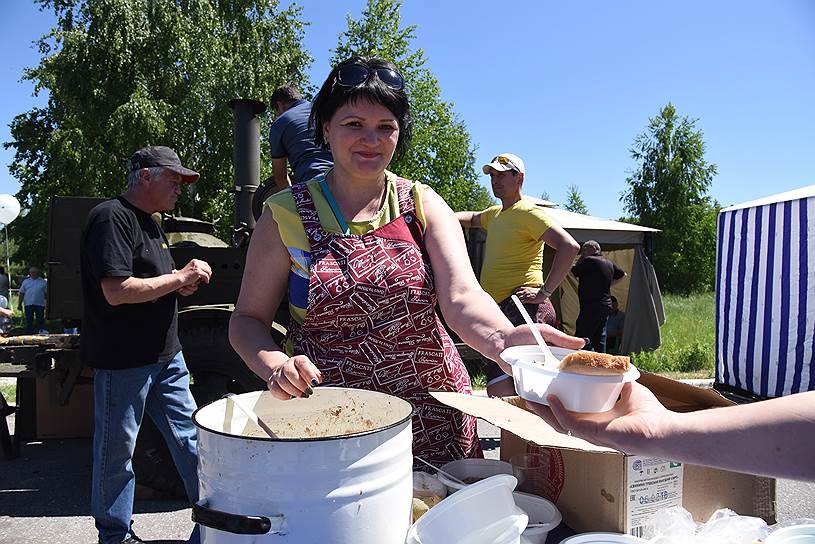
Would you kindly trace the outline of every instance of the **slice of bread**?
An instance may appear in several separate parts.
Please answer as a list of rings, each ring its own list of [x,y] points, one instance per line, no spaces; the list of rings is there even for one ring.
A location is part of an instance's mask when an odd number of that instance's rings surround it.
[[[630,366],[630,362],[629,357],[623,356],[617,356],[608,354],[589,351],[577,351],[567,355],[561,362],[559,367],[560,371],[589,375],[618,375],[623,374],[629,370]]]

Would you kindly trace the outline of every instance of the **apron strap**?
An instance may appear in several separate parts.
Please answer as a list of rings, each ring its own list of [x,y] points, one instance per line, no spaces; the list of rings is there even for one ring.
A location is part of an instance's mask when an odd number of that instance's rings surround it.
[[[298,213],[306,234],[309,244],[312,249],[322,240],[326,238],[326,234],[321,225],[317,211],[312,197],[306,183],[299,183],[292,186],[291,190]]]
[[[415,210],[415,204],[412,192],[413,184],[409,181],[401,177],[397,177],[396,182],[397,193],[399,205],[399,210],[401,215],[405,215],[407,213],[413,213]]]

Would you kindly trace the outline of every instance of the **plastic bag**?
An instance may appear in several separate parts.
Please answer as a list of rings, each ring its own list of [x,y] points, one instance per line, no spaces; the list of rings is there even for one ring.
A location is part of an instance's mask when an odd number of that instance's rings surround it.
[[[741,516],[729,509],[719,509],[703,524],[696,523],[689,512],[681,507],[672,507],[656,512],[645,525],[643,537],[651,544],[751,544],[765,538],[769,531],[768,527],[762,519],[748,516]]]
[[[670,507],[656,512],[649,520],[644,527],[643,537],[650,542],[661,544],[677,544],[693,542],[697,528],[697,525],[688,511],[681,507]]]

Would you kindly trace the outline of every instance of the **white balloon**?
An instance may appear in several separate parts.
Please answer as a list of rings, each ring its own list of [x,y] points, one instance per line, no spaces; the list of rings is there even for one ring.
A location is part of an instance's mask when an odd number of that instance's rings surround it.
[[[0,194],[0,222],[7,225],[17,218],[20,212],[20,203],[14,196],[7,194]]]

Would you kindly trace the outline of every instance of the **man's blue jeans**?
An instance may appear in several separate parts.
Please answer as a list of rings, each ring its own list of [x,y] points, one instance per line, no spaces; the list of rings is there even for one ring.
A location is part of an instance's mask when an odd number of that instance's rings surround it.
[[[132,467],[132,458],[140,426],[145,413],[152,419],[164,437],[183,482],[190,502],[198,501],[197,456],[197,444],[196,431],[191,418],[196,406],[189,388],[189,374],[180,351],[171,361],[134,368],[118,370],[96,369],[94,380],[95,427],[93,449],[93,464],[91,508],[99,534],[99,542],[103,544],[118,543],[131,536],[129,531],[133,508],[135,485],[135,477]]]
[[[36,305],[26,305],[24,308],[26,323],[26,334],[35,334],[37,333],[45,328],[44,319],[44,306]]]

